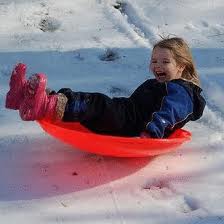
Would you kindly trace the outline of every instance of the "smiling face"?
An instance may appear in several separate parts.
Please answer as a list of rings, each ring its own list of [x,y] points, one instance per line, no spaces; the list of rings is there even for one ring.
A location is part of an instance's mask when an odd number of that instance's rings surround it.
[[[161,48],[157,46],[153,50],[150,64],[150,68],[158,82],[166,82],[175,79],[181,78],[183,70],[184,70],[185,66],[182,66],[178,65],[171,51],[172,50],[170,50],[166,48]]]

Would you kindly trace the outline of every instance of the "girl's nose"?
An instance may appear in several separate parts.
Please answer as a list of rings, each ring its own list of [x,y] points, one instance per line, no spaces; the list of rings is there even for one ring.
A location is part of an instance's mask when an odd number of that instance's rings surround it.
[[[154,68],[161,68],[161,63],[157,62],[158,63],[154,64]]]
[[[157,65],[161,67],[163,64],[163,62],[162,61],[158,61],[157,64]]]

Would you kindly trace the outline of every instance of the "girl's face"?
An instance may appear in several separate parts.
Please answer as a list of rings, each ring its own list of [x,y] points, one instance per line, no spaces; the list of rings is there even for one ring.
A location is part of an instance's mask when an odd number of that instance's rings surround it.
[[[181,78],[183,70],[184,70],[185,66],[179,66],[174,58],[172,53],[170,49],[157,47],[153,50],[150,64],[150,68],[158,82],[166,82],[175,79]]]

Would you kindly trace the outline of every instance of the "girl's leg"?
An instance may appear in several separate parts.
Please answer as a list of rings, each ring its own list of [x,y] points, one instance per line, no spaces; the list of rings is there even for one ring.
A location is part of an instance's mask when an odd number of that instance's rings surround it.
[[[26,65],[21,63],[20,63],[16,65],[12,72],[9,85],[10,87],[10,89],[7,94],[6,97],[5,107],[9,109],[11,109],[18,110],[24,98],[24,92],[23,90],[26,83],[25,72],[26,74]]]
[[[24,94],[24,99],[20,106],[19,112],[22,119],[23,120],[30,121],[44,119],[54,120],[58,120],[62,119],[67,101],[67,100],[66,96],[62,94],[48,95],[47,96],[46,89],[47,77],[43,74],[36,74],[32,76],[31,76],[27,82],[25,87]]]
[[[83,125],[94,132],[113,135],[134,136],[139,135],[140,125],[136,125],[137,123],[135,106],[132,101],[127,98],[111,98],[103,94],[99,93],[75,92],[68,88],[64,88],[58,91],[64,94],[68,100],[63,118],[63,121],[67,122],[78,121]]]

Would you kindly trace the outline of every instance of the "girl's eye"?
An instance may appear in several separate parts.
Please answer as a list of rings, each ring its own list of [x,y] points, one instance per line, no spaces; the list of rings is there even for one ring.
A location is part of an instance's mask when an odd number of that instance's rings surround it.
[[[170,63],[170,61],[163,61],[164,64],[166,64]]]
[[[151,63],[157,63],[157,61],[156,60],[152,60]]]

